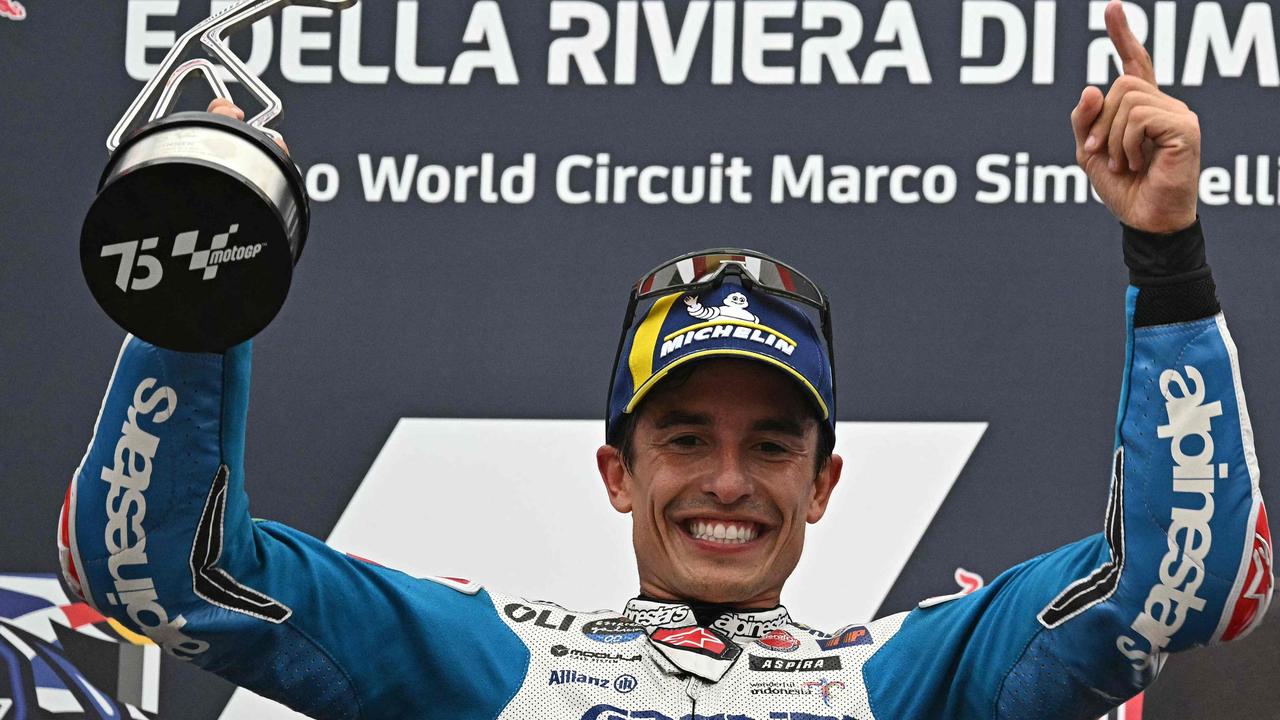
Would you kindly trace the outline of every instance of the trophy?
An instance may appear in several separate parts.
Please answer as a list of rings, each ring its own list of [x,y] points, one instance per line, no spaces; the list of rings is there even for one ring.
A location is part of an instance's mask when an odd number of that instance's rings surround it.
[[[113,130],[106,144],[111,155],[81,233],[81,266],[93,296],[110,317],[128,331],[153,344],[180,351],[220,352],[262,331],[282,307],[309,227],[309,205],[300,171],[276,142],[280,135],[265,126],[282,112],[281,100],[228,48],[227,36],[288,5],[302,5],[342,10],[357,0],[244,0],[205,20],[181,36]],[[187,60],[199,41],[265,109],[245,123],[206,112],[170,112],[191,74],[200,73],[217,97],[231,99],[211,60],[201,57]],[[133,130],[149,108],[147,122]]]

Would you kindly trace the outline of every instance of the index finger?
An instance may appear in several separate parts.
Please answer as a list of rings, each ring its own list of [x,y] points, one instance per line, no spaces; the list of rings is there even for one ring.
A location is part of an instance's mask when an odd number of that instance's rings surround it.
[[[1138,77],[1156,85],[1156,79],[1151,57],[1133,33],[1128,23],[1121,0],[1113,0],[1107,4],[1105,12],[1106,30],[1120,57],[1124,73]]]

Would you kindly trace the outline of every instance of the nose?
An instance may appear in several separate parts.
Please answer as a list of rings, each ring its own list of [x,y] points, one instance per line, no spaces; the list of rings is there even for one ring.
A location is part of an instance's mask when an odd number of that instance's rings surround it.
[[[717,466],[702,482],[702,491],[713,496],[722,504],[732,504],[749,496],[753,491],[753,484],[736,449],[724,448],[719,454]]]

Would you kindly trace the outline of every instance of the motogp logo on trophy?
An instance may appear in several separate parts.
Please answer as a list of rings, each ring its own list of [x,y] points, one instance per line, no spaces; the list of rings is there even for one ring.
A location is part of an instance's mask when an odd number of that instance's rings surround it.
[[[199,231],[188,231],[177,236],[172,253],[174,257],[191,255],[189,269],[202,271],[202,280],[210,280],[216,277],[219,264],[250,259],[257,256],[265,246],[261,243],[227,249],[230,236],[239,229],[239,224],[231,224],[227,232],[214,235],[210,250],[194,250],[199,237]]]
[[[146,239],[109,244],[102,247],[100,253],[101,258],[120,257],[114,284],[123,292],[148,290],[157,286],[163,277],[163,267],[159,258],[145,252],[158,248],[160,237],[151,237]],[[171,257],[191,256],[189,270],[202,272],[202,280],[213,280],[217,275],[218,267],[223,264],[255,258],[262,250],[264,243],[227,248],[230,238],[239,228],[239,223],[231,225],[226,232],[215,234],[208,250],[195,250],[201,232],[195,230],[180,233],[175,237]],[[140,276],[135,274],[139,269],[144,273]]]

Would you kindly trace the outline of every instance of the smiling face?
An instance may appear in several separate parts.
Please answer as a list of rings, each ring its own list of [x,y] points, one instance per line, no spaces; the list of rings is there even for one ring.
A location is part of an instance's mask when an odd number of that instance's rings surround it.
[[[781,371],[751,360],[714,359],[698,362],[684,382],[660,385],[642,403],[634,420],[631,463],[625,461],[619,448],[606,445],[597,450],[597,462],[614,508],[632,514],[634,543],[642,593],[660,599],[735,604],[746,608],[778,605],[782,586],[798,562],[803,545],[805,525],[821,519],[841,469],[841,459],[834,455],[818,468],[819,422],[797,383]]]
[[[744,308],[748,306],[748,301],[745,295],[738,292],[734,292],[725,297],[723,302],[725,306]]]

